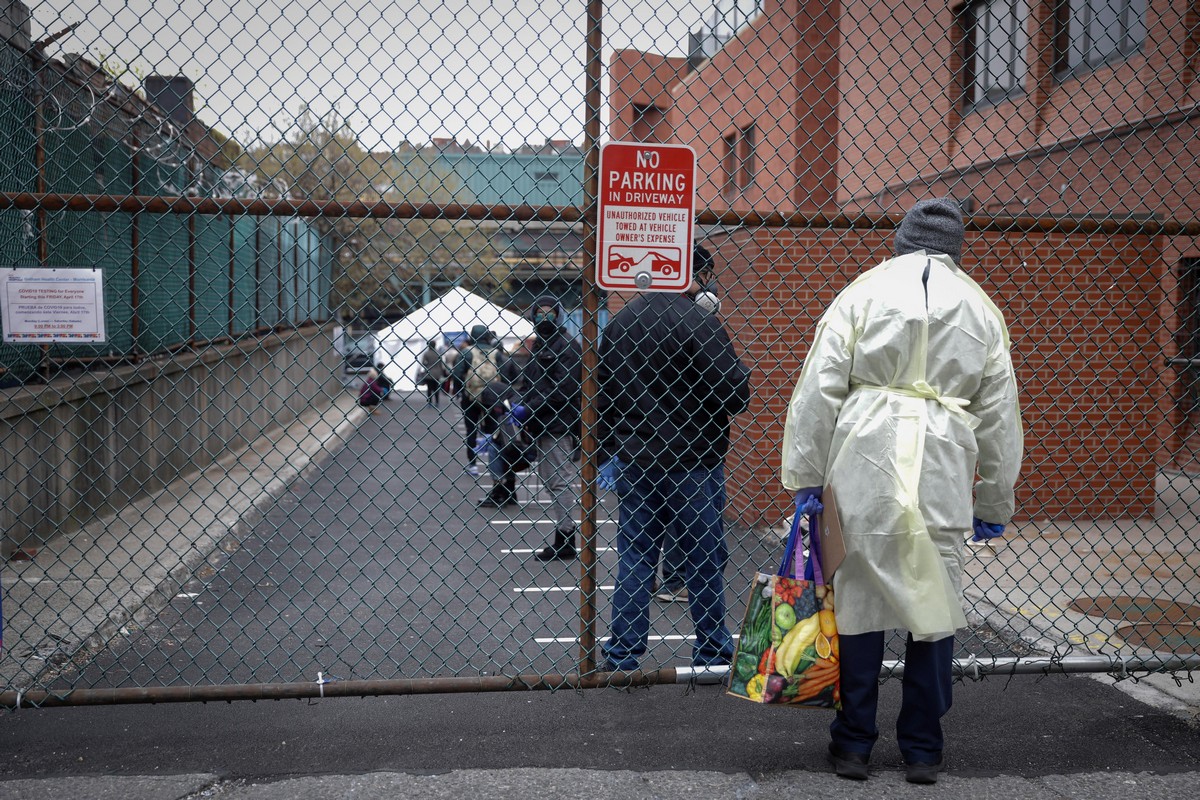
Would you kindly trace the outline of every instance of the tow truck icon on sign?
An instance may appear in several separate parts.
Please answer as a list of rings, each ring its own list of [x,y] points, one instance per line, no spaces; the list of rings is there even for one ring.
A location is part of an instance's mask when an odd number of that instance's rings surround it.
[[[648,272],[652,278],[673,278],[679,275],[682,269],[681,250],[675,247],[666,247],[658,249],[644,247],[614,246],[609,248],[608,257],[609,272],[613,275],[624,276]]]

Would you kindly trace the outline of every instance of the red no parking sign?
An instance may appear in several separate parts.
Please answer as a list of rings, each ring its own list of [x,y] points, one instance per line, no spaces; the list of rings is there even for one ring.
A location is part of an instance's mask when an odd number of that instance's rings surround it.
[[[696,155],[690,146],[618,142],[608,142],[601,147],[600,163],[597,263],[596,272],[598,287],[608,290],[686,291],[692,282],[692,260]]]

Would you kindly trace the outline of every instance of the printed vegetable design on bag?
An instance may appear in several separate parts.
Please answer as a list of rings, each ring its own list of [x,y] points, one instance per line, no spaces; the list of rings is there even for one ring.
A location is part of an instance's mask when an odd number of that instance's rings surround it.
[[[760,703],[840,707],[838,645],[832,587],[801,580],[758,573],[743,626],[729,692]]]

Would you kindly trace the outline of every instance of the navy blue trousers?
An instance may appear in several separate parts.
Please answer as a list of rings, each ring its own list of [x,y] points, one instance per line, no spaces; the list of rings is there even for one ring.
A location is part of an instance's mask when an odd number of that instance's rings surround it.
[[[896,727],[899,749],[906,763],[935,763],[940,760],[943,748],[943,737],[940,719],[951,708],[954,637],[950,636],[934,642],[915,642],[909,634],[906,646],[901,708]],[[884,656],[885,634],[881,631],[854,635],[839,635],[840,663],[840,691],[843,708],[839,711],[830,727],[832,743],[843,751],[868,755],[878,737],[876,718],[879,689],[879,678]]]

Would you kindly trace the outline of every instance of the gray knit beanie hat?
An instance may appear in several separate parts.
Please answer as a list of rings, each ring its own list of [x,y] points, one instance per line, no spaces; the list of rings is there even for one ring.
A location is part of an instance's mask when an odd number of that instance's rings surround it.
[[[897,256],[923,250],[930,253],[939,253],[949,255],[956,264],[960,264],[964,233],[962,213],[957,201],[950,197],[919,201],[907,213],[895,233],[894,248]]]

